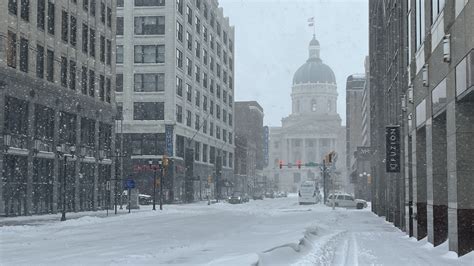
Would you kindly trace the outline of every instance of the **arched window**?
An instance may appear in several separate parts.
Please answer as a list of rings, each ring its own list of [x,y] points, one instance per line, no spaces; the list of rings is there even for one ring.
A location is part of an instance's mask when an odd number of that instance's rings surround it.
[[[311,110],[312,112],[316,112],[316,106],[317,108],[316,104],[316,100],[314,99],[312,99],[311,104]]]

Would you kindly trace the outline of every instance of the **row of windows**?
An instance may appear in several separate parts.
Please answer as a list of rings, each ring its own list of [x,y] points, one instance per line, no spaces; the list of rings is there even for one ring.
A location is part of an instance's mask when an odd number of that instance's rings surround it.
[[[222,40],[225,45],[228,45],[230,51],[233,51],[233,45],[232,41],[228,37],[227,32],[221,29],[221,25],[216,19],[214,12],[210,11],[210,13],[207,4],[203,2],[202,7],[202,14],[205,19],[209,23],[210,27],[214,30],[219,37],[222,37]],[[186,7],[186,12],[185,17],[189,25],[193,25],[193,10],[188,4]],[[177,10],[179,14],[183,15],[183,4],[184,0],[177,0]],[[199,27],[201,23],[200,19],[196,15],[194,24],[197,25],[196,30],[199,34],[200,30]],[[196,12],[201,11],[201,0],[196,0],[195,2],[197,10]]]
[[[209,146],[206,144],[195,141],[194,148],[194,157],[195,161],[198,161],[214,163],[216,158],[215,155],[215,147]],[[233,153],[225,151],[222,151],[222,165],[226,167],[226,166],[233,167]],[[211,147],[210,149],[208,148]]]
[[[55,33],[55,2],[52,0],[37,0],[37,22],[37,28],[44,31],[47,25],[47,32],[52,35],[56,34]],[[24,20],[28,22],[30,21],[30,12],[31,6],[29,0],[8,0],[8,9],[10,14],[14,15],[18,15],[18,7],[20,4],[20,17]],[[107,26],[110,28],[112,24],[112,10],[110,6],[106,6],[106,2],[100,1],[100,21],[105,25],[107,21]],[[83,0],[83,9],[89,12],[92,16],[96,16],[97,0]],[[64,17],[64,13],[68,14],[64,10],[62,14],[63,18],[63,22],[62,29],[67,28],[67,25],[64,25],[65,22]],[[77,4],[77,0],[72,0],[73,3]]]
[[[218,84],[216,84],[216,89],[214,89],[214,83],[215,83],[213,79],[210,79],[210,84],[209,91],[212,95],[216,95],[217,99],[222,100],[223,103],[229,105],[229,107],[232,107],[233,103],[233,98],[231,94],[232,93],[227,93],[227,91],[223,89],[222,90],[222,94],[221,93],[221,86]],[[183,93],[184,89],[183,84],[183,79],[178,76],[176,78],[176,92],[178,96],[183,97]],[[192,100],[192,87],[188,82],[186,85],[186,97],[189,102],[193,101]],[[203,77],[203,84],[208,82],[207,81],[207,76],[206,78],[204,74]],[[207,100],[203,100],[203,107],[207,106]],[[200,100],[195,102],[198,107],[200,104]],[[208,86],[204,86],[205,89]],[[208,109],[204,109],[205,112]]]
[[[134,5],[139,7],[144,6],[165,6],[165,0],[135,0],[134,3]],[[124,7],[124,0],[117,0],[117,7]]]
[[[222,133],[222,139],[225,143],[228,141],[231,145],[233,142],[232,132],[228,132],[227,129],[222,128],[222,132],[220,126],[216,125],[212,121],[208,123],[207,117],[201,119],[201,117],[198,113],[194,115],[194,126],[192,122],[193,120],[193,116],[191,110],[186,110],[186,116],[184,117],[183,111],[183,107],[179,105],[176,105],[176,121],[179,123],[184,123],[184,118],[186,126],[193,128],[198,131],[202,131],[205,134],[209,134],[210,136],[214,136],[218,139],[221,139],[221,131]],[[231,119],[231,115],[229,113],[229,119]],[[227,113],[226,116],[227,118]],[[209,124],[209,129],[208,127]]]
[[[134,102],[133,107],[133,120],[164,120],[164,102]],[[117,115],[116,119],[120,120],[123,119],[123,103],[117,103]]]
[[[134,75],[134,92],[155,92],[164,91],[165,87],[165,73],[138,73]],[[123,92],[123,74],[116,74],[116,92]]]
[[[134,35],[165,35],[165,16],[143,16],[141,17],[134,17]],[[116,35],[120,36],[124,34],[124,17],[117,17],[116,31]]]
[[[165,63],[165,45],[134,45],[134,63]],[[116,64],[124,64],[124,52],[123,45],[118,45],[116,53]]]

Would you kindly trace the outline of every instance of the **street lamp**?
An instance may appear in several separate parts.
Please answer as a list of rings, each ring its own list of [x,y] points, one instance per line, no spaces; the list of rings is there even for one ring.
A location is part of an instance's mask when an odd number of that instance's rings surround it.
[[[64,159],[63,164],[63,193],[62,212],[61,221],[66,221],[66,194],[67,196],[66,189],[67,185],[66,187],[67,177],[66,179],[67,171],[67,158],[69,157],[74,158],[76,149],[74,145],[71,145],[69,149],[70,155],[66,154],[66,148],[65,144],[58,144],[56,148],[56,154],[58,158],[61,158],[61,155]]]
[[[156,194],[156,167],[153,167],[154,173],[153,191],[153,210],[156,210],[156,200],[155,202]],[[152,168],[152,164],[153,162],[154,161],[150,160],[149,161],[150,170]],[[161,184],[160,185],[161,187]]]

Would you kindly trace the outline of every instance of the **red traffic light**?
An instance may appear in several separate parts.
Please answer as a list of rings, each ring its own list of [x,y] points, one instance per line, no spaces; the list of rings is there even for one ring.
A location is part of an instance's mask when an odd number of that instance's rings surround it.
[[[302,164],[301,160],[297,160],[296,164],[297,164],[298,169],[301,169]]]
[[[282,169],[283,167],[283,160],[279,160],[279,168]]]

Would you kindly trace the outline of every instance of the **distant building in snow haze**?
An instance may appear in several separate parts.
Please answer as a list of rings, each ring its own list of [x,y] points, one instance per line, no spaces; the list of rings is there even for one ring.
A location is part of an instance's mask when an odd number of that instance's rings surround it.
[[[320,57],[320,45],[314,36],[309,45],[309,58],[294,74],[291,97],[292,101],[292,112],[288,117],[282,118],[282,127],[270,127],[269,140],[269,162],[264,174],[276,182],[279,190],[296,192],[301,182],[307,180],[316,180],[321,187],[323,183],[319,166],[307,167],[303,164],[310,163],[321,163],[325,155],[332,151],[336,151],[339,158],[335,169],[328,180],[328,187],[344,189],[345,175],[345,131],[341,124],[341,119],[336,109],[338,96],[335,76],[331,68],[324,63]],[[299,161],[304,165],[300,169],[296,166]],[[280,161],[286,166],[279,170]]]
[[[2,153],[0,153],[0,215],[10,216],[55,213],[62,210],[79,211],[105,209],[114,190],[106,190],[107,182],[116,175],[113,158],[115,102],[113,90],[115,86],[115,0],[91,1],[12,1],[2,0],[0,4],[0,120]]]

